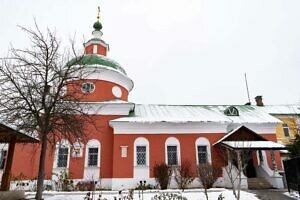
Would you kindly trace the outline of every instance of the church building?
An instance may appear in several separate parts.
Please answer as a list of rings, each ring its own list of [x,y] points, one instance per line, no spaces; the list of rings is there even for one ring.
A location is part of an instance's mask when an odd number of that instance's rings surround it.
[[[162,162],[174,166],[180,166],[184,161],[189,161],[194,172],[198,164],[207,162],[225,168],[228,162],[222,156],[222,148],[236,149],[251,148],[250,159],[253,172],[244,174],[242,183],[244,188],[248,187],[247,178],[260,177],[264,179],[275,188],[283,188],[282,176],[278,173],[282,168],[279,150],[285,147],[277,143],[276,134],[276,126],[282,122],[257,106],[251,105],[181,105],[137,104],[128,100],[128,96],[134,87],[134,83],[120,64],[108,57],[109,45],[102,38],[102,26],[99,20],[93,26],[92,38],[84,44],[85,52],[82,58],[81,63],[85,69],[94,71],[82,83],[79,89],[84,95],[83,104],[89,104],[91,108],[88,114],[92,115],[98,128],[88,127],[85,141],[79,139],[73,144],[65,140],[58,142],[55,149],[48,149],[46,164],[46,180],[51,180],[53,173],[59,173],[65,170],[74,182],[83,181],[96,181],[99,186],[110,189],[124,189],[135,188],[141,180],[156,186],[153,170],[154,165]],[[39,154],[33,144],[23,145],[17,144],[15,150],[12,171],[13,178],[22,175],[24,181],[37,178]],[[215,186],[230,187],[226,173],[224,169]],[[5,152],[8,146],[4,146],[2,153],[2,163],[5,163]],[[201,187],[196,179],[190,187]],[[170,187],[177,187],[172,180]],[[0,173],[3,169],[3,165],[0,165]],[[11,187],[17,186],[13,183]]]

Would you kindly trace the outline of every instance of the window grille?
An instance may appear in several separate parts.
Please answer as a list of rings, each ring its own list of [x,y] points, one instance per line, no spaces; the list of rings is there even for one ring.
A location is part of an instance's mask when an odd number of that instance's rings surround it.
[[[136,157],[137,165],[146,165],[146,146],[136,146]]]
[[[67,163],[68,159],[69,148],[63,147],[59,147],[58,152],[58,158],[57,167],[67,167]]]
[[[5,166],[7,155],[7,150],[1,150],[1,154],[0,157],[1,155],[0,160],[0,170],[3,170]]]
[[[98,148],[89,148],[88,151],[88,166],[91,167],[97,167],[98,165]]]
[[[177,150],[177,146],[167,146],[167,153],[168,165],[178,165]]]
[[[197,146],[198,156],[198,163],[201,164],[206,163],[207,161],[207,146]]]

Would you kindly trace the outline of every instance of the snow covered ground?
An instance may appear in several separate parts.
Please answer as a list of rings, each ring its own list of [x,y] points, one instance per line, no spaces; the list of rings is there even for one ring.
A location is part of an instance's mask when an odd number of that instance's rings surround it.
[[[156,190],[148,190],[143,192],[135,190],[134,193],[134,200],[149,200],[157,194],[161,192],[165,192],[174,193],[181,195],[185,197],[189,200],[202,200],[206,199],[203,189],[191,189],[189,190],[185,190],[182,194],[180,190],[166,190],[162,191]],[[45,200],[83,200],[87,192],[43,192],[44,196],[43,196]],[[211,188],[208,192],[209,199],[217,200],[219,195],[222,193],[222,196],[225,197],[224,200],[233,200],[235,199],[231,190],[222,188]],[[115,197],[120,198],[118,191],[96,191],[93,200],[98,200],[100,194],[102,195],[102,199],[105,198],[108,200],[114,200]],[[241,191],[241,200],[259,200],[255,195],[249,192]],[[33,198],[35,193],[30,192],[26,193],[26,198]],[[123,191],[121,196],[127,196],[128,191]]]
[[[284,195],[288,196],[295,199],[300,199],[300,196],[298,192],[294,191],[290,193],[289,192],[285,192]]]

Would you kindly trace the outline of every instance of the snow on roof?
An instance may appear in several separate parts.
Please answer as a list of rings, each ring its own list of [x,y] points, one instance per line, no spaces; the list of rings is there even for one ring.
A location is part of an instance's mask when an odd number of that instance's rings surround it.
[[[277,114],[288,115],[286,114],[295,115],[299,115],[300,113],[300,105],[267,105],[263,106],[256,106],[268,113],[273,114]]]
[[[146,105],[136,104],[134,112],[129,117],[125,117],[113,120],[114,121],[138,122],[173,122],[177,123],[184,122],[230,122],[230,120],[224,115],[219,114],[219,113],[202,106],[188,106],[166,105]]]
[[[227,116],[233,123],[237,123],[241,124],[248,123],[282,123],[280,120],[272,116],[266,112],[262,109],[258,108],[258,106],[244,105],[234,105],[232,106],[239,110],[239,116]],[[217,111],[223,114],[225,109],[230,106],[228,105],[213,105],[211,106],[206,106],[213,110]]]
[[[222,141],[222,143],[234,149],[270,149],[284,149],[287,148],[283,145],[275,142],[269,141]]]
[[[173,122],[177,123],[184,122],[217,122],[250,123],[281,123],[281,121],[265,112],[252,106],[245,105],[235,106],[239,111],[239,116],[226,116],[223,111],[229,106],[211,105],[154,105],[152,104],[148,105],[136,104],[134,112],[132,112],[130,116],[117,119],[111,121],[126,122]]]

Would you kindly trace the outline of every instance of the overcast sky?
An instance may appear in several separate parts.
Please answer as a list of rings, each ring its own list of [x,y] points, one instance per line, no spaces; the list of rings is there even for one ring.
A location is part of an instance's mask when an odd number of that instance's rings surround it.
[[[96,19],[97,5],[101,5],[101,21],[103,25],[103,39],[110,44],[110,51],[108,56],[121,64],[136,85],[130,95],[129,100],[136,103],[181,104],[243,104],[248,102],[244,77],[244,73],[247,73],[251,100],[253,104],[255,95],[263,95],[265,104],[277,104],[300,103],[300,23],[300,0],[145,0],[84,0],[0,0],[0,57],[5,56],[10,43],[17,47],[29,46],[25,36],[16,25],[32,27],[34,16],[42,29],[46,27],[56,30],[58,36],[66,43],[76,33],[77,44],[81,44],[91,37],[92,26]]]

